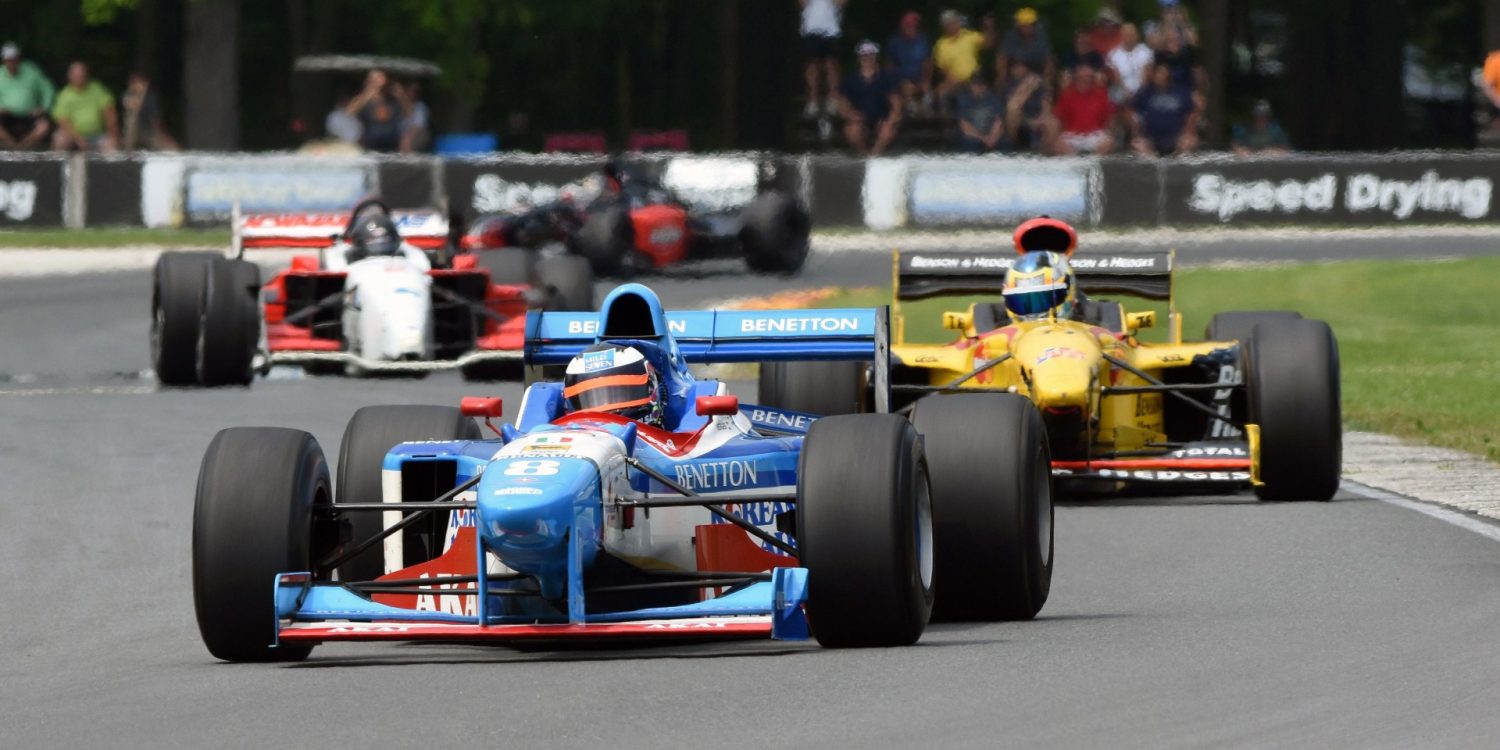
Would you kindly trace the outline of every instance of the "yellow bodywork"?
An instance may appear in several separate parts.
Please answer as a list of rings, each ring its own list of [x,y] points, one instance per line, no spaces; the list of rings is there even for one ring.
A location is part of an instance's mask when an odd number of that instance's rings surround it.
[[[959,383],[954,390],[1006,390],[1029,397],[1045,415],[1076,413],[1081,451],[1089,440],[1095,450],[1131,451],[1166,442],[1162,393],[1123,393],[1103,396],[1104,387],[1151,386],[1147,380],[1108,361],[1110,357],[1160,381],[1165,370],[1192,365],[1195,357],[1229,346],[1230,342],[1182,342],[1181,317],[1169,299],[1167,316],[1171,341],[1164,343],[1139,342],[1136,331],[1156,325],[1155,311],[1128,313],[1123,316],[1126,331],[1113,332],[1087,323],[1064,319],[1017,321],[990,331],[975,330],[975,306],[944,313],[944,325],[958,334],[954,342],[943,344],[906,344],[899,300],[892,308],[895,338],[891,351],[911,382],[911,368],[923,373],[922,385],[945,386],[998,358],[1004,361]]]

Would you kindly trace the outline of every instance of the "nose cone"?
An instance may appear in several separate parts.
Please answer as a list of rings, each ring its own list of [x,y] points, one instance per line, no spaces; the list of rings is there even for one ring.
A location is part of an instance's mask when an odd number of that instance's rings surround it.
[[[477,489],[477,511],[478,529],[488,548],[493,551],[510,567],[526,572],[538,573],[547,568],[566,566],[567,541],[571,532],[592,540],[597,538],[600,507],[598,471],[589,460],[577,458],[545,458],[521,457],[495,460],[486,469]]]
[[[1088,409],[1093,382],[1103,355],[1094,337],[1063,325],[1045,325],[1029,332],[1016,344],[1015,352],[1020,365],[1030,374],[1030,389],[1032,400],[1039,406],[1045,408],[1060,408],[1079,407]]]

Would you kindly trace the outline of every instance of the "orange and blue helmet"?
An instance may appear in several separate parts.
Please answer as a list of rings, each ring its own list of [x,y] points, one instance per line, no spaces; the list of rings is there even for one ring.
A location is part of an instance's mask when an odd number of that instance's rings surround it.
[[[1074,275],[1064,253],[1041,250],[1026,252],[1006,271],[1002,293],[1006,307],[1015,320],[1034,320],[1053,316],[1064,318],[1071,316],[1076,299]]]

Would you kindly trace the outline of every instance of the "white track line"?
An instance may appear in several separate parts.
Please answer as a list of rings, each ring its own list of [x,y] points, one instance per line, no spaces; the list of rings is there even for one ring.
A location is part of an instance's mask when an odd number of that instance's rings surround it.
[[[1384,502],[1404,509],[1411,510],[1475,533],[1494,541],[1500,542],[1500,526],[1485,521],[1473,515],[1430,503],[1413,499],[1384,490],[1368,486],[1346,479],[1341,482],[1341,488],[1354,494]]]

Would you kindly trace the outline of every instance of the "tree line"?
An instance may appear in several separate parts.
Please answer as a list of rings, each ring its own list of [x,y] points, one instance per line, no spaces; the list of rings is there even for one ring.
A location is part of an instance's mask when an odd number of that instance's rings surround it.
[[[495,132],[503,149],[536,149],[547,132],[602,131],[618,146],[632,130],[685,128],[694,149],[791,148],[800,104],[797,0],[66,0],[0,0],[12,39],[56,81],[72,58],[88,61],[96,77],[118,94],[129,72],[141,70],[154,80],[172,130],[192,149],[288,149],[321,132],[323,117],[339,96],[358,87],[358,76],[295,74],[292,65],[299,56],[322,53],[399,55],[432,60],[444,71],[424,88],[437,132]],[[1217,137],[1259,98],[1272,100],[1299,149],[1352,149],[1472,145],[1472,104],[1418,108],[1403,93],[1404,66],[1412,54],[1449,77],[1481,63],[1484,50],[1500,47],[1500,0],[1187,0],[1201,30],[1200,52],[1211,76],[1209,120]],[[1144,21],[1157,15],[1158,0],[848,0],[843,35],[850,52],[861,37],[884,41],[904,11],[919,10],[931,35],[940,10],[953,6],[976,20],[993,13],[1003,28],[1019,6],[1036,8],[1057,51],[1068,48],[1073,33],[1107,3],[1129,20]]]

